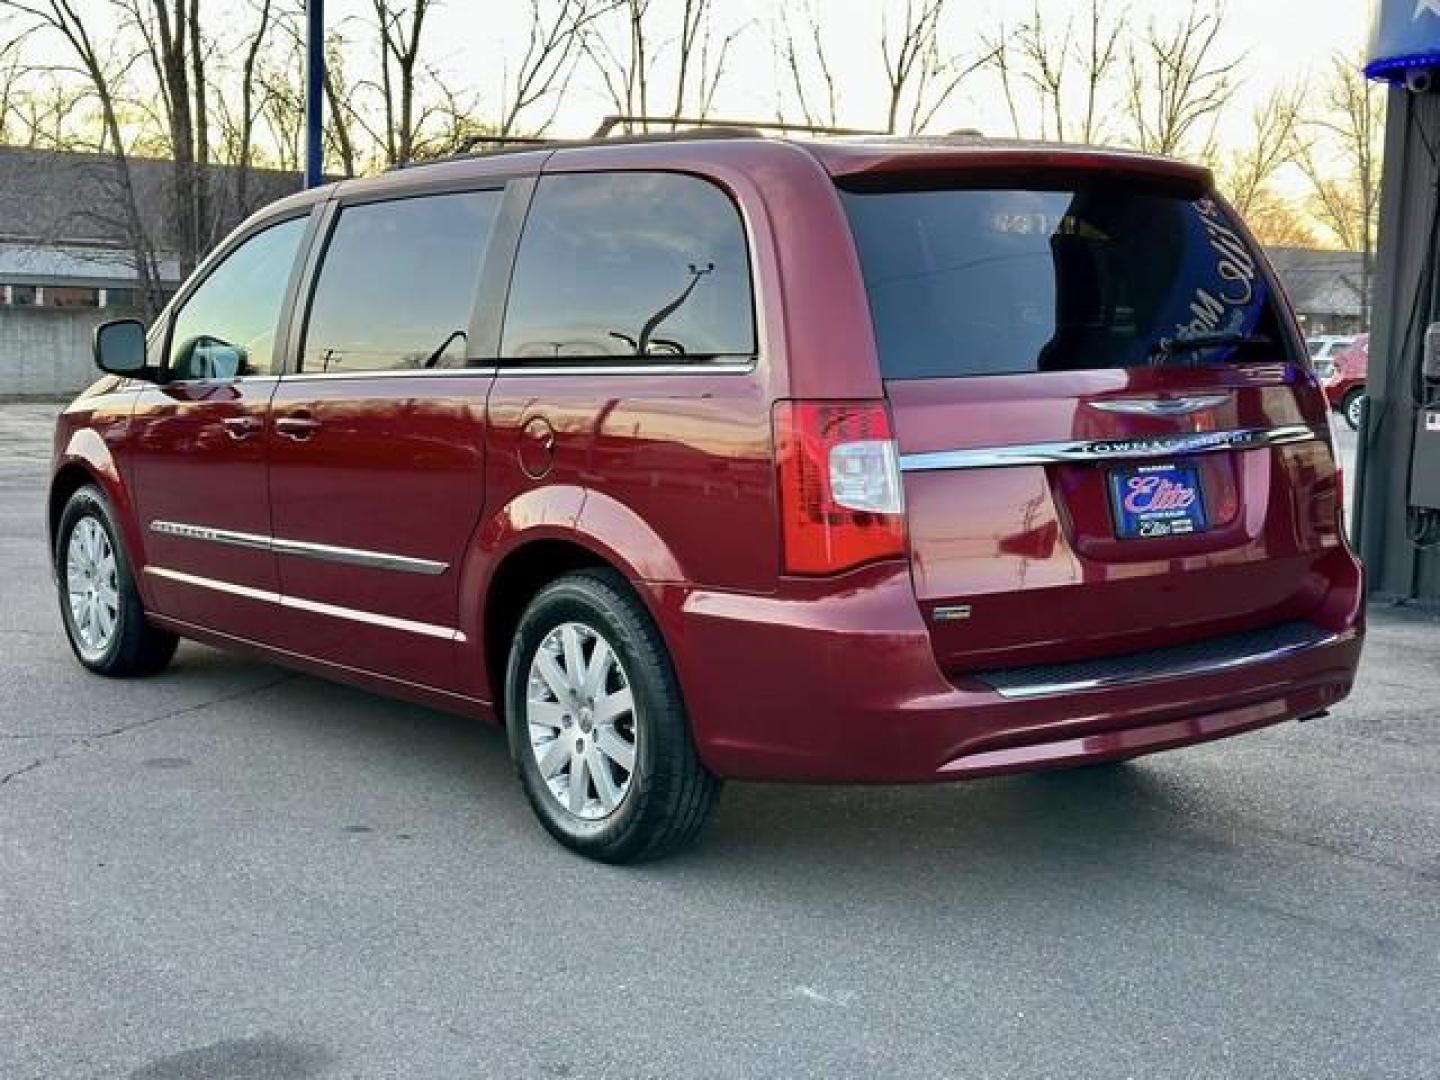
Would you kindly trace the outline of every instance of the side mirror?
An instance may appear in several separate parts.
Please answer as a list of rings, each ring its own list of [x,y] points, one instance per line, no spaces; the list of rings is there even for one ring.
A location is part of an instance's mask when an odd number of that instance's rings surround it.
[[[146,349],[145,326],[137,319],[121,319],[104,323],[96,328],[93,338],[93,352],[96,365],[106,373],[128,377],[142,377],[146,367]]]
[[[1424,337],[1424,351],[1422,363],[1422,374],[1425,379],[1440,382],[1440,322],[1429,324]]]

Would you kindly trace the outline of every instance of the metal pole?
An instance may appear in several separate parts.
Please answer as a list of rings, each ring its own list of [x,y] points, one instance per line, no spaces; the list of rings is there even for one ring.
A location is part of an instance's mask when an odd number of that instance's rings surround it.
[[[307,188],[323,184],[323,100],[325,71],[324,0],[306,0],[307,32],[306,95],[306,158],[305,181]]]

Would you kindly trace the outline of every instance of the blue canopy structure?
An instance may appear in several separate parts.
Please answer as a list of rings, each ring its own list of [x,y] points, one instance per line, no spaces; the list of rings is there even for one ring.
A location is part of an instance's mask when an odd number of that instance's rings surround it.
[[[1365,72],[1369,78],[1397,82],[1404,81],[1407,72],[1440,67],[1440,0],[1380,0],[1375,6]]]

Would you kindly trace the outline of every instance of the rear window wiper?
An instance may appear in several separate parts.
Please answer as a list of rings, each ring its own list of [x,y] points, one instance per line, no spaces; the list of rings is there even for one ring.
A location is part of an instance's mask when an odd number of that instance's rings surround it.
[[[1210,348],[1231,346],[1235,347],[1273,344],[1273,340],[1265,334],[1247,334],[1240,332],[1218,332],[1220,333],[1199,334],[1162,341],[1151,350],[1150,356],[1165,355],[1172,355],[1177,353],[1198,351]]]

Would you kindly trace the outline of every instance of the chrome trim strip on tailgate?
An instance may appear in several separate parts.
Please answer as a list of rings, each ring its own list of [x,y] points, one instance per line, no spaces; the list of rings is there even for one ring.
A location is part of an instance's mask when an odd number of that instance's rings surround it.
[[[901,454],[899,459],[902,472],[915,472],[1066,463],[1080,463],[1184,456],[1230,450],[1247,450],[1322,440],[1322,435],[1307,423],[1267,427],[1125,439],[1072,441],[1026,444],[919,453]]]
[[[1006,699],[1024,699],[1086,691],[1117,688],[1164,679],[1216,674],[1280,659],[1354,638],[1354,632],[1334,633],[1305,622],[1296,622],[1266,629],[1141,653],[1069,663],[977,673],[967,677],[988,685]]]
[[[441,575],[449,568],[447,563],[417,557],[277,538],[231,530],[158,520],[150,523],[150,531],[160,534],[262,550],[326,561],[433,576]]]

